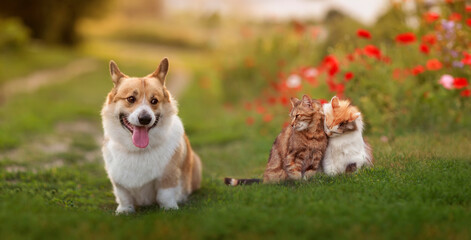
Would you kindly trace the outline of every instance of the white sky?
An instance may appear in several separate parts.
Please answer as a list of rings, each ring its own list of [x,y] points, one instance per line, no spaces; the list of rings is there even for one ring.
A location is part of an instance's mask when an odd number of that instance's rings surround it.
[[[365,24],[373,24],[382,13],[387,10],[390,5],[390,0],[164,0],[167,11],[190,11],[203,14],[217,12],[227,15],[233,15],[241,17],[246,17],[260,19],[275,19],[298,18],[309,18],[322,19],[330,8],[341,9],[345,13]]]

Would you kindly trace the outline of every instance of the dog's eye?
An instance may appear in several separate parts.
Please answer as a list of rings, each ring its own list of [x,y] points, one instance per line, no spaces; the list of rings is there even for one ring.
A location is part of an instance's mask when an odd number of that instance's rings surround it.
[[[151,105],[152,104],[154,105],[158,103],[158,100],[155,98],[154,97],[151,101]]]
[[[136,100],[137,99],[133,96],[131,96],[126,99],[129,103],[134,103]]]

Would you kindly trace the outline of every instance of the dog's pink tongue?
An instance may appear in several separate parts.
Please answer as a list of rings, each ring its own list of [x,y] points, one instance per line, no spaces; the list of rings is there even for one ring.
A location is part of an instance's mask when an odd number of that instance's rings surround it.
[[[147,128],[145,127],[134,126],[132,139],[135,146],[141,148],[146,148],[149,143],[149,138],[147,130]]]

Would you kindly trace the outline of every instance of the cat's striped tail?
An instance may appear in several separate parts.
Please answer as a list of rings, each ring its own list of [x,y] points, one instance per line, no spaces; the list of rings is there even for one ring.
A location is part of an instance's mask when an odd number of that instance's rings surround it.
[[[241,179],[229,178],[225,178],[224,181],[226,185],[235,186],[242,185],[246,185],[257,184],[262,182],[262,179]]]

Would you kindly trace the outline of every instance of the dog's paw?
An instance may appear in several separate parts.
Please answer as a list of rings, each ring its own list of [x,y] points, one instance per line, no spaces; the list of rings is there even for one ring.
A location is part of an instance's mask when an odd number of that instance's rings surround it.
[[[173,203],[175,204],[161,204],[161,206],[160,207],[165,210],[178,210],[179,208],[177,204],[178,203]]]
[[[135,213],[135,211],[134,206],[130,205],[132,206],[123,206],[119,205],[116,210],[116,212],[115,210],[116,215],[130,214]]]

